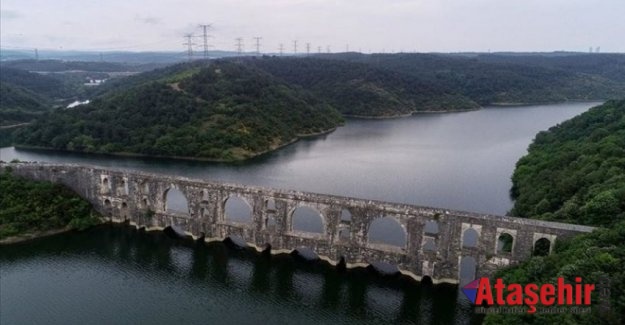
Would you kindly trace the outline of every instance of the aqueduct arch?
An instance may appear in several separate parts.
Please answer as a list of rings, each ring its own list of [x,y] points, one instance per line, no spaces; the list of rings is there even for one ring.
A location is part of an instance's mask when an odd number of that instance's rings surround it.
[[[471,264],[469,257],[475,261],[475,277],[488,276],[499,267],[521,262],[531,256],[538,243],[548,242],[547,254],[551,252],[556,239],[592,231],[592,227],[459,211],[328,195],[213,182],[137,172],[122,171],[75,165],[16,163],[0,164],[1,168],[11,167],[15,174],[33,179],[49,180],[67,185],[93,204],[94,208],[113,221],[127,217],[130,224],[151,229],[162,229],[169,225],[176,225],[188,233],[197,237],[204,236],[205,240],[222,240],[227,236],[237,236],[261,250],[271,244],[271,250],[277,252],[289,252],[300,247],[309,247],[323,259],[336,263],[343,258],[348,265],[366,265],[369,260],[396,265],[403,273],[419,278],[429,276],[435,282],[459,282],[462,261]],[[248,205],[252,223],[229,223],[225,213],[227,202],[231,197],[241,197]],[[406,237],[397,246],[372,244],[374,225],[387,222],[382,228],[386,231],[398,226]],[[299,217],[296,211],[301,208],[312,209],[319,216],[322,232],[304,233],[294,227]],[[175,189],[181,193],[185,202],[182,213],[166,211],[174,204],[166,202]],[[502,236],[507,238],[507,247],[500,245],[499,240]]]

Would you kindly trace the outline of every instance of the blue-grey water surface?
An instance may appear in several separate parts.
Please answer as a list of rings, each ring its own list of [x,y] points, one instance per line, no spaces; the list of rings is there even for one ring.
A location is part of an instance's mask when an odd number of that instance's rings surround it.
[[[235,250],[218,243],[206,245],[172,239],[161,233],[145,233],[121,226],[104,225],[84,232],[73,232],[2,248],[0,252],[0,324],[135,324],[139,323],[236,324],[256,323],[281,324],[406,323],[410,324],[469,323],[475,318],[467,301],[453,285],[424,286],[401,278],[383,278],[364,270],[341,273],[324,264],[301,261],[291,256],[267,258],[245,250]],[[0,159],[84,163],[248,184],[268,186],[498,214],[507,213],[512,204],[508,196],[514,166],[537,132],[581,113],[597,103],[565,103],[565,104],[507,108],[493,108],[461,113],[417,115],[409,118],[382,120],[348,120],[347,125],[328,135],[299,142],[269,155],[240,164],[222,164],[156,159],[125,158],[43,151],[0,149]]]

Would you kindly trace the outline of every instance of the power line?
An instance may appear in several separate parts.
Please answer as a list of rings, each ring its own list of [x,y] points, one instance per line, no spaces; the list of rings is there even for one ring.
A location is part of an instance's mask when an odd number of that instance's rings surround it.
[[[203,42],[204,58],[208,58],[208,48],[209,50],[208,38],[209,36],[207,32],[210,27],[211,29],[212,24],[200,24],[199,27],[202,28],[203,32]]]
[[[239,37],[235,39],[236,41],[236,48],[238,56],[240,56],[242,55],[243,47],[243,38]]]
[[[186,38],[186,42],[182,44],[187,46],[187,52],[188,60],[191,61],[193,56],[193,46],[196,45],[192,40],[194,36],[195,35],[188,33],[190,34],[185,34],[184,37]]]
[[[255,39],[256,54],[259,55],[260,55],[260,42],[262,39],[262,37],[253,37],[254,41]]]

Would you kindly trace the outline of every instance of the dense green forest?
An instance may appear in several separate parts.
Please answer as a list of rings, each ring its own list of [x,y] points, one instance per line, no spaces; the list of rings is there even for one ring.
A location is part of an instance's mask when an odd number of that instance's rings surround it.
[[[88,152],[127,153],[232,160],[248,158],[295,139],[299,135],[330,129],[341,123],[337,111],[346,116],[382,117],[405,115],[421,111],[444,111],[470,109],[493,103],[529,103],[611,98],[625,95],[625,81],[610,71],[620,71],[624,55],[564,55],[560,56],[525,55],[360,54],[345,53],[300,57],[252,57],[205,61],[201,60],[168,66],[122,78],[112,78],[98,87],[83,87],[86,77],[107,78],[109,74],[134,69],[123,64],[100,62],[71,62],[44,60],[27,60],[2,62],[2,100],[0,110],[3,126],[38,120],[35,125],[13,131],[2,129],[1,145],[18,144]],[[92,104],[74,109],[62,109],[70,100],[92,98]],[[45,74],[31,73],[17,68],[57,71]],[[209,65],[224,67],[224,73],[210,72]],[[55,106],[54,112],[41,116]]]
[[[68,227],[82,229],[99,223],[99,217],[88,202],[66,187],[49,182],[33,181],[16,176],[7,168],[0,175],[0,226],[0,239],[15,236]]]
[[[600,323],[621,324],[625,314],[625,100],[608,102],[544,132],[539,133],[529,149],[529,153],[518,162],[513,178],[512,196],[516,199],[513,214],[517,216],[590,225],[600,227],[598,231],[566,240],[559,240],[552,254],[548,256],[536,256],[524,263],[498,272],[495,277],[502,277],[505,283],[555,283],[558,276],[572,282],[579,275],[588,283],[598,283],[601,277],[609,278],[610,285],[609,311],[600,312],[598,306],[594,307],[592,313],[578,315],[574,314],[540,315],[488,315],[485,319],[486,324],[514,324],[521,323],[544,324],[596,324]],[[598,304],[598,297],[594,296],[593,303]]]
[[[625,81],[625,55],[621,54],[604,53],[600,54],[596,53],[592,54],[556,54],[551,55],[531,54],[482,54],[475,56],[478,61],[493,63],[507,63],[541,67],[565,70],[572,72],[583,73],[593,75],[598,75],[608,79],[622,82]]]
[[[577,68],[577,64],[595,59],[591,56],[579,58],[572,64],[542,64],[538,61],[523,60],[514,55],[505,56],[506,60],[489,60],[483,59],[486,55],[476,57],[472,56],[404,53],[396,54],[379,54],[367,55],[355,53],[342,53],[344,54],[322,55],[318,57],[330,59],[364,63],[373,66],[417,77],[434,87],[465,96],[481,105],[504,103],[533,103],[556,102],[569,100],[614,99],[625,96],[625,82],[621,79],[607,77],[606,70],[613,69],[619,72],[620,62],[625,55],[617,55],[618,59],[600,65],[587,63],[583,65],[585,69]],[[569,62],[567,55],[550,59],[550,62]]]
[[[0,68],[0,126],[4,126],[30,122],[50,110],[55,106],[60,106],[78,96],[82,90],[82,85],[85,79],[84,76],[48,74],[41,74],[13,68],[2,65]]]
[[[181,69],[170,68],[169,73],[154,81],[138,82],[128,90],[111,92],[77,109],[59,110],[14,133],[18,143],[74,151],[109,153],[130,153],[152,155],[201,158],[221,160],[236,160],[248,158],[290,142],[302,136],[330,130],[342,123],[341,115],[330,106],[304,91],[285,84],[265,72],[246,65],[223,61],[216,61],[192,68],[182,64]]]
[[[590,225],[601,225],[608,226],[613,223],[625,219],[625,101],[613,101],[594,108],[579,116],[538,134],[529,149],[529,154],[519,160],[512,178],[513,186],[511,193],[516,202],[511,213],[516,216],[536,218]]]
[[[161,64],[148,63],[140,64],[127,64],[111,62],[77,61],[53,60],[7,60],[0,63],[1,68],[10,68],[28,71],[46,72],[50,73],[59,72],[77,71],[90,72],[101,72],[105,73],[110,72],[135,72],[148,71],[163,65]]]
[[[410,114],[417,111],[445,111],[474,109],[480,107],[477,103],[463,96],[452,93],[432,85],[428,82],[410,75],[386,69],[377,68],[367,64],[334,60],[325,60],[317,58],[288,58],[265,57],[258,59],[248,59],[246,62],[262,69],[290,83],[303,87],[329,103],[345,115],[360,116],[389,116]]]
[[[24,70],[1,66],[0,81],[7,84],[29,90],[41,96],[43,96],[49,99],[59,98],[63,98],[71,96],[71,90],[69,86],[62,81],[49,75],[42,74],[31,72]]]
[[[84,86],[85,82],[92,79],[108,79],[116,75],[148,70],[160,65],[151,64],[137,65],[126,65],[118,63],[94,62],[72,62],[56,60],[15,60],[13,61],[1,61],[0,66],[0,126],[12,125],[29,122],[36,118],[42,113],[56,107],[66,106],[70,102],[79,99],[89,98],[98,94],[98,87],[92,87]],[[4,144],[7,140],[1,139],[0,144]]]
[[[29,122],[35,119],[49,110],[52,106],[55,99],[66,97],[69,93],[69,87],[61,81],[52,77],[22,70],[5,67],[0,67],[0,126],[6,126]],[[3,138],[0,142],[5,142]]]
[[[32,91],[0,81],[0,96],[1,100],[0,107],[0,127],[31,121],[48,109],[48,104],[46,100]]]

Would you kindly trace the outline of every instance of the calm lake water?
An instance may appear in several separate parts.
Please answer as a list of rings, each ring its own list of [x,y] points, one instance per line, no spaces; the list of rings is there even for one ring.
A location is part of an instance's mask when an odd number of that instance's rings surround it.
[[[468,323],[475,319],[467,302],[453,285],[424,286],[399,278],[382,278],[364,270],[339,273],[321,263],[310,263],[288,256],[267,259],[248,251],[228,248],[222,244],[200,245],[171,239],[161,233],[146,234],[120,226],[103,226],[84,232],[75,232],[3,248],[0,252],[0,324],[47,323],[65,324],[82,323],[300,323]],[[567,103],[563,104],[507,108],[487,108],[479,111],[444,114],[426,114],[391,120],[348,120],[347,125],[328,135],[299,142],[269,155],[235,165],[157,159],[125,158],[0,148],[0,159],[82,163],[224,181],[498,214],[505,214],[512,206],[508,193],[514,165],[537,133],[583,112],[600,103]]]

